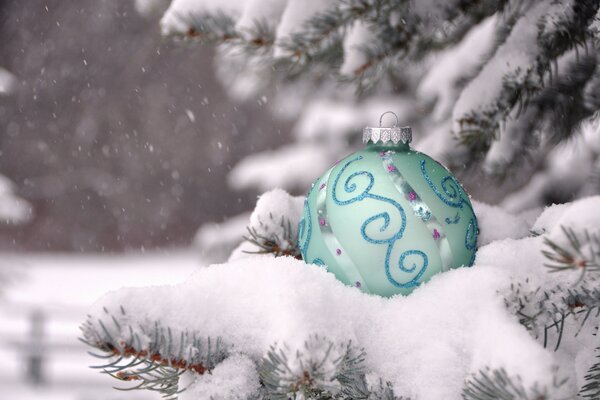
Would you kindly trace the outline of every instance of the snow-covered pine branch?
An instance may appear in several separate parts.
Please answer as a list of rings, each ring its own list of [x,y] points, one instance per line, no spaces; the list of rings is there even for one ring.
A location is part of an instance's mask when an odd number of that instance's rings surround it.
[[[186,399],[271,399],[275,398],[358,399],[478,399],[506,398],[533,399],[544,394],[550,399],[568,398],[596,391],[596,329],[600,323],[597,272],[592,261],[597,255],[598,215],[592,211],[600,207],[600,197],[593,197],[547,208],[540,214],[510,214],[500,208],[474,202],[480,222],[480,249],[474,267],[455,270],[439,275],[409,296],[387,299],[367,295],[344,285],[318,265],[309,266],[291,257],[239,253],[234,262],[202,268],[180,285],[122,290],[105,295],[93,308],[83,327],[84,340],[101,352],[100,367],[127,384]],[[297,217],[300,200],[278,191],[264,195],[251,219],[260,227],[262,221],[277,221],[279,214]],[[554,272],[550,266],[557,262],[579,266]],[[592,268],[581,278],[582,264]],[[274,222],[265,232],[282,228]],[[278,214],[274,214],[273,202],[279,206]]]
[[[554,395],[555,393],[565,381],[556,378],[551,388],[539,388],[535,387],[529,388],[524,387],[518,376],[517,377],[511,376],[503,369],[486,369],[480,371],[467,379],[462,395],[464,400],[538,400],[560,400],[561,398]]]
[[[583,134],[582,124],[600,109],[598,54],[600,33],[597,0],[567,1],[490,0],[478,1],[337,0],[300,2],[279,0],[259,1],[173,0],[162,16],[161,25],[164,34],[190,41],[209,41],[218,45],[217,75],[232,96],[245,99],[269,96],[268,106],[276,115],[299,120],[294,129],[294,139],[302,143],[288,145],[278,157],[266,153],[241,160],[231,173],[229,182],[236,189],[256,188],[262,191],[275,187],[304,191],[318,173],[288,174],[304,153],[315,170],[334,161],[358,143],[347,136],[378,117],[350,118],[342,123],[335,117],[343,115],[369,115],[375,103],[401,114],[403,123],[413,125],[416,146],[455,169],[468,169],[462,175],[477,176],[482,170],[504,181],[498,200],[509,195],[509,207],[516,211],[544,204],[544,199],[555,198],[566,201],[586,193],[599,193],[600,186],[587,180],[569,181],[564,189],[555,179],[540,178],[553,170],[555,144]],[[164,9],[167,0],[137,0],[159,5],[140,9]],[[316,108],[321,116],[331,115],[334,123],[316,123]],[[585,169],[596,171],[594,156],[585,158]],[[509,178],[516,170],[523,176],[519,182]],[[340,114],[338,104],[343,104],[350,112]],[[522,187],[528,176],[535,176],[527,187]]]
[[[545,80],[551,80],[551,64],[567,50],[585,45],[589,38],[588,26],[592,23],[599,6],[599,1],[570,1],[564,2],[541,1],[528,3],[522,16],[517,21],[505,41],[487,62],[481,71],[463,90],[454,108],[453,115],[453,129],[461,139],[471,147],[486,149],[496,137],[501,124],[515,107],[523,109],[545,85]]]
[[[587,399],[592,399],[597,398],[600,394],[600,347],[595,349],[595,356],[596,354],[595,362],[588,370],[584,377],[585,381],[585,385],[584,385],[579,393],[580,396]]]

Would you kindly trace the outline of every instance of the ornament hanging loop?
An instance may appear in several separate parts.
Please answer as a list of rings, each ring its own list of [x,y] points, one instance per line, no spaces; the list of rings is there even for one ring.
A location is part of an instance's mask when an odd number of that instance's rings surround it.
[[[379,125],[380,129],[382,126],[383,117],[388,114],[392,114],[395,117],[396,121],[392,127],[397,127],[399,124],[399,119],[397,115],[397,114],[392,111],[386,111],[380,116]]]
[[[396,146],[398,143],[409,144],[412,140],[412,131],[410,126],[399,127],[399,119],[397,114],[391,111],[387,111],[380,115],[379,127],[365,127],[363,130],[363,143],[367,144],[371,143],[375,144],[379,143],[384,144],[392,143]],[[390,127],[383,127],[383,117],[388,114],[392,114],[396,119],[395,123]]]

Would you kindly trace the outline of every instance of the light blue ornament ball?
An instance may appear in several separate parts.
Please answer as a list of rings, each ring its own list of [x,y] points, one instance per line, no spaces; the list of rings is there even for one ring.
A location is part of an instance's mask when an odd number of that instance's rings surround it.
[[[409,147],[411,133],[409,127],[395,127],[388,128],[365,128],[363,135],[366,148],[341,160],[316,181],[308,194],[299,228],[299,246],[305,262],[319,265],[331,272],[342,282],[356,287],[364,292],[388,297],[398,294],[407,295],[434,275],[450,269],[473,264],[477,247],[478,225],[468,194],[454,176],[443,166],[428,156]]]

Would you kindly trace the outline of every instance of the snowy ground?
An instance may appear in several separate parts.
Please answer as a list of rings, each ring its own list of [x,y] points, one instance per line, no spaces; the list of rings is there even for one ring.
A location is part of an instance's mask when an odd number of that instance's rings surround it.
[[[48,254],[22,255],[0,254],[0,271],[5,272],[9,270],[16,271],[18,276],[8,287],[0,289],[0,357],[3,361],[3,367],[0,371],[0,385],[3,389],[2,399],[74,400],[153,399],[161,397],[147,393],[118,392],[111,388],[118,382],[87,367],[93,364],[98,364],[97,360],[86,354],[87,348],[77,340],[79,333],[78,325],[84,320],[90,305],[106,292],[125,286],[146,286],[181,282],[202,263],[194,252],[180,252],[118,255],[52,255]],[[42,354],[43,362],[42,371],[44,383],[35,386],[28,378],[26,361],[35,348],[31,346],[32,316],[39,311],[44,317]]]

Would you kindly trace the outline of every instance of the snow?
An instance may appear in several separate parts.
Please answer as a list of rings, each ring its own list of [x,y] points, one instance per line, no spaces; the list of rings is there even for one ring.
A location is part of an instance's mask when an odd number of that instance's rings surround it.
[[[274,53],[274,58],[290,56],[279,44],[288,40],[291,35],[298,32],[304,28],[304,24],[317,13],[325,11],[334,4],[334,0],[288,0],[287,5],[282,15],[276,30],[276,45]]]
[[[244,5],[242,17],[237,21],[236,30],[242,33],[249,39],[254,39],[249,35],[256,27],[256,23],[261,23],[266,24],[271,31],[275,28],[283,13],[287,4],[288,0],[247,0]]]
[[[484,20],[468,32],[460,43],[453,47],[442,52],[434,61],[432,66],[427,72],[419,84],[417,94],[420,99],[429,101],[436,100],[435,106],[432,112],[432,118],[437,121],[441,121],[448,117],[460,92],[459,81],[465,79],[474,74],[484,61],[484,57],[493,49],[497,22],[497,17],[494,15]]]
[[[595,179],[597,168],[600,163],[600,119],[592,118],[581,124],[581,132],[569,141],[560,144],[553,148],[547,156],[545,168],[536,173],[524,187],[505,197],[501,204],[506,210],[517,212],[529,208],[544,206],[544,198],[548,193],[557,192],[563,194],[572,194],[578,197],[596,193],[597,180]]]
[[[246,55],[240,52],[235,47],[219,46],[217,50],[215,58],[213,62],[215,66],[215,72],[218,80],[225,88],[229,97],[235,100],[242,101],[254,100],[257,93],[266,88],[271,71],[264,68],[264,59],[256,55]]]
[[[251,215],[250,220],[250,226],[265,235],[276,235],[280,237],[284,237],[283,227],[280,225],[280,221],[288,220],[296,228],[303,212],[304,196],[295,197],[290,195],[282,189],[274,189],[265,193],[259,197],[254,210]]]
[[[254,362],[246,356],[237,354],[228,358],[214,368],[211,374],[205,374],[200,376],[191,373],[187,373],[182,381],[182,387],[190,387],[178,397],[182,400],[246,400],[257,394],[260,386],[257,373]]]
[[[397,114],[401,125],[406,125],[411,119],[415,111],[414,102],[408,98],[388,96],[378,96],[358,103],[341,99],[329,99],[325,98],[312,101],[303,111],[293,129],[293,134],[297,139],[315,141],[319,139],[346,139],[352,137],[360,137],[361,128],[367,126],[376,126],[383,111],[391,110]],[[384,124],[390,122],[384,120]]]
[[[478,221],[480,228],[480,233],[478,237],[478,245],[480,246],[488,244],[494,241],[506,238],[521,238],[529,235],[529,229],[530,225],[524,217],[512,214],[497,206],[490,205],[474,200],[472,202]]]
[[[278,187],[287,189],[298,188],[307,188],[321,173],[327,169],[329,164],[328,149],[324,146],[312,143],[294,144],[282,147],[275,151],[267,151],[253,154],[240,161],[232,170],[227,178],[228,183],[233,189],[240,190],[254,188],[263,191]]]
[[[561,228],[569,228],[577,230],[587,230],[591,233],[600,232],[600,196],[593,196],[575,201],[571,203],[548,206],[536,221],[533,228],[536,231],[543,231],[548,232],[547,237],[555,242],[566,245],[565,237]]]
[[[304,201],[304,196],[292,196],[281,189],[274,189],[263,194],[259,197],[254,210],[249,219],[246,220],[246,226],[257,234],[263,237],[273,239],[284,250],[294,246],[297,241],[297,229],[303,211]],[[256,253],[259,249],[253,244],[244,240],[234,251],[229,259],[231,261],[246,257],[247,254]],[[244,235],[249,235],[245,230]]]
[[[523,110],[513,109],[505,122],[501,127],[499,138],[493,141],[485,158],[484,169],[488,172],[493,172],[498,170],[514,161],[517,157],[523,153],[523,147],[530,143],[535,142],[530,137],[538,138],[543,143],[545,137],[548,133],[553,137],[552,128],[546,129],[537,128],[535,121],[540,118],[540,113],[539,106],[534,106]],[[579,49],[573,49],[558,57],[553,68],[555,76],[553,80],[565,79],[577,69],[580,61]],[[544,152],[544,144],[541,145],[537,153]],[[552,95],[554,89],[549,88],[545,91],[551,91]],[[567,149],[574,146],[567,145]],[[521,114],[523,118],[518,118]]]
[[[364,47],[369,43],[373,41],[375,37],[370,31],[365,23],[359,20],[354,23],[347,34],[345,35],[343,44],[344,54],[344,60],[342,65],[340,68],[340,74],[351,77],[355,75],[355,71],[367,62],[367,57],[364,51]]]
[[[450,134],[451,130],[451,124],[449,120],[436,126],[431,127],[428,131],[426,136],[422,138],[413,131],[413,138],[417,140],[413,147],[417,150],[423,152],[441,163],[448,164],[450,160],[455,163],[466,158],[467,147],[457,145],[457,139]]]
[[[329,138],[344,137],[356,132],[356,128],[361,126],[364,121],[364,117],[361,112],[357,112],[357,108],[356,104],[325,98],[323,99],[317,99],[309,103],[300,116],[293,129],[293,135],[299,139],[314,140],[320,138]]]
[[[172,251],[141,254],[104,255],[96,254],[75,255],[61,254],[16,254],[0,253],[0,270],[13,269],[18,277],[0,288],[0,356],[4,363],[0,372],[1,398],[25,400],[82,400],[157,400],[162,397],[151,393],[119,392],[112,389],[116,382],[111,378],[88,367],[97,361],[86,353],[86,347],[76,339],[81,335],[79,326],[88,309],[97,298],[108,291],[118,289],[123,286],[146,286],[179,282],[187,277],[202,264],[195,253],[188,251]],[[31,333],[31,313],[35,310],[42,311],[45,317],[44,336],[47,347],[44,368],[46,383],[36,386],[25,380],[24,356],[22,344],[26,343]]]
[[[249,223],[250,213],[246,212],[231,217],[220,223],[207,223],[202,225],[197,232],[194,239],[194,245],[198,248],[203,259],[213,261],[220,261],[225,260],[236,246],[243,240],[241,237],[247,234],[246,228]]]
[[[5,69],[0,67],[0,95],[9,95],[14,91],[16,87],[17,81],[16,77],[11,73]]]
[[[173,0],[162,17],[160,23],[163,35],[186,33],[190,27],[190,23],[204,14],[221,12],[226,14],[235,19],[239,18],[240,13],[245,1],[243,0]]]
[[[291,35],[304,28],[304,24],[316,13],[324,11],[333,4],[333,0],[201,0],[173,0],[161,20],[162,33],[165,35],[186,33],[192,20],[199,19],[206,13],[223,13],[233,19],[236,24],[236,31],[250,39],[250,34],[255,28],[257,23],[263,24],[275,31],[275,42],[274,57],[286,56],[285,52],[281,45],[289,39]],[[142,5],[137,7],[144,9],[156,0],[138,0]]]
[[[397,392],[407,396],[429,399],[439,399],[441,389],[447,398],[459,398],[463,378],[485,366],[505,367],[521,376],[528,384],[536,381],[546,383],[551,371],[552,359],[505,310],[496,290],[510,283],[500,270],[489,268],[460,269],[437,277],[408,297],[396,297],[388,300],[374,296],[369,296],[342,284],[322,269],[291,258],[272,258],[268,256],[253,256],[245,259],[200,270],[187,281],[179,285],[117,291],[100,300],[91,314],[101,316],[103,306],[116,313],[122,304],[130,317],[135,316],[134,328],[145,320],[159,320],[166,326],[183,327],[207,336],[221,336],[237,350],[257,359],[263,356],[271,344],[284,342],[292,349],[300,349],[304,341],[312,334],[319,334],[335,341],[351,340],[366,348],[369,366],[375,374],[393,382]],[[159,297],[164,300],[158,303],[151,300]],[[113,332],[117,336],[127,333]],[[435,378],[436,385],[429,384]]]
[[[570,397],[579,379],[575,371],[583,372],[591,361],[588,353],[593,343],[593,330],[586,330],[578,337],[565,337],[563,348],[557,352],[544,348],[518,321],[505,304],[516,281],[530,287],[559,283],[569,286],[576,282],[573,274],[549,274],[543,266],[544,258],[541,252],[545,236],[526,236],[537,210],[522,214],[511,214],[495,206],[474,202],[483,238],[474,267],[457,269],[436,276],[409,296],[397,296],[388,299],[366,294],[344,285],[323,269],[289,257],[274,258],[268,255],[249,255],[227,263],[200,269],[183,283],[146,288],[124,289],[107,294],[92,307],[92,315],[105,318],[111,335],[126,338],[130,324],[135,331],[149,321],[158,321],[174,330],[174,339],[184,329],[202,336],[220,337],[231,347],[234,357],[211,376],[185,379],[191,393],[212,393],[216,396],[245,396],[256,387],[256,364],[274,344],[284,346],[292,364],[297,351],[307,351],[303,344],[315,333],[338,343],[350,340],[365,348],[367,367],[372,375],[392,382],[396,394],[421,399],[459,399],[465,378],[485,368],[505,368],[512,377],[519,376],[525,387],[552,388],[553,377],[567,377],[571,381],[552,392],[559,397]],[[550,235],[558,235],[559,225],[566,225],[600,234],[600,195],[566,205],[549,207],[538,217],[532,229],[547,229]],[[250,223],[260,226],[264,214],[271,211],[276,219],[281,215],[299,216],[301,198],[293,198],[282,191],[273,191],[260,198]],[[103,311],[105,307],[119,320],[120,326],[113,324]],[[118,312],[122,305],[127,310],[126,318]],[[237,376],[230,384],[220,385],[232,376]]]
[[[461,93],[453,109],[453,131],[460,132],[462,127],[459,121],[466,115],[475,110],[489,111],[495,108],[494,104],[500,96],[504,86],[504,78],[511,73],[515,73],[514,79],[519,82],[525,79],[532,67],[540,50],[538,44],[538,22],[547,11],[553,7],[563,7],[559,5],[551,5],[551,1],[545,0],[535,3],[516,23],[505,42],[501,45],[479,73],[465,88]]]
[[[3,222],[15,224],[22,224],[30,221],[33,215],[32,206],[25,200],[15,195],[15,187],[14,183],[4,176],[0,175],[0,221]]]
[[[165,11],[169,5],[170,0],[135,0],[135,7],[136,11],[142,15],[147,17],[159,15]]]
[[[530,298],[533,309],[525,309],[525,314],[534,315],[540,311],[542,305],[546,304],[548,309],[552,310],[552,303],[560,303],[562,298],[568,295],[570,290],[576,289],[583,284],[590,290],[598,287],[598,281],[592,277],[581,283],[582,271],[574,270],[550,273],[544,265],[549,261],[542,255],[542,250],[549,250],[544,240],[549,239],[568,248],[568,242],[561,227],[571,227],[583,243],[581,253],[589,257],[591,252],[590,244],[584,239],[586,230],[591,235],[600,235],[600,196],[581,199],[572,203],[551,206],[546,208],[533,225],[532,230],[543,235],[523,238],[519,240],[511,239],[499,240],[481,248],[477,253],[476,266],[494,266],[508,272],[513,283],[519,287],[520,292]],[[558,334],[551,330],[549,334],[548,353],[553,355],[555,365],[559,366],[557,375],[569,380],[563,389],[571,394],[564,398],[575,398],[575,394],[582,384],[584,375],[593,362],[593,349],[597,348],[596,322],[588,322],[582,329],[583,319],[574,317],[567,319],[559,350],[553,353]],[[544,326],[553,323],[557,316],[544,314],[532,328],[532,334],[540,338],[544,338]],[[513,294],[504,294],[511,301],[509,309],[515,312],[518,305]]]
[[[306,188],[311,181],[323,171],[321,167],[339,158],[353,142],[351,135],[365,125],[375,122],[382,111],[390,108],[401,113],[401,120],[423,130],[416,135],[415,146],[450,166],[462,166],[469,158],[468,150],[450,135],[461,131],[459,120],[472,111],[482,114],[491,113],[493,119],[504,122],[485,159],[484,172],[498,172],[522,155],[521,145],[528,135],[544,134],[527,128],[526,124],[536,117],[515,108],[507,118],[494,112],[498,96],[502,96],[505,78],[521,83],[526,79],[536,80],[538,75],[529,73],[543,50],[538,44],[542,35],[551,34],[558,21],[572,18],[572,1],[558,2],[547,0],[526,3],[492,15],[470,29],[458,43],[416,62],[401,63],[402,80],[406,85],[380,85],[375,92],[362,95],[360,101],[354,100],[347,84],[343,88],[335,87],[336,79],[322,79],[322,72],[308,75],[320,77],[316,85],[312,78],[281,82],[272,69],[272,57],[285,57],[281,44],[304,29],[307,20],[337,4],[331,1],[271,0],[196,0],[174,0],[161,23],[166,34],[186,33],[188,26],[180,20],[189,17],[200,21],[205,13],[222,12],[232,18],[238,35],[250,40],[257,23],[262,23],[274,36],[276,45],[248,53],[230,42],[217,47],[216,73],[229,95],[237,100],[255,101],[275,81],[275,94],[269,94],[269,108],[280,117],[291,119],[300,115],[293,129],[295,139],[302,142],[298,147],[286,146],[278,156],[274,150],[245,159],[230,175],[231,188],[267,190],[277,186],[287,189]],[[544,198],[558,197],[543,195],[553,188],[564,187],[563,194],[574,193],[578,197],[596,193],[597,185],[587,172],[600,169],[600,159],[595,151],[581,163],[586,172],[572,180],[541,174],[532,179],[530,184],[503,203],[503,208],[516,212],[544,205]],[[458,1],[425,0],[408,4],[408,13],[420,21],[423,31],[442,35],[466,23],[464,11]],[[349,75],[365,61],[360,47],[373,41],[361,17],[357,22],[342,29],[344,54],[339,73]],[[590,79],[585,88],[586,105],[593,105],[598,79]],[[390,17],[393,25],[409,18],[396,11]],[[306,174],[299,174],[295,164],[311,165]],[[548,152],[542,148],[534,161],[538,163]],[[508,193],[522,183],[518,182],[513,186],[505,185]],[[402,92],[403,97],[397,99],[391,92]],[[379,108],[370,113],[370,101]],[[160,0],[136,0],[151,3]],[[551,126],[540,130],[550,131]]]
[[[377,124],[383,110],[393,110],[398,116],[402,126],[411,120],[411,116],[415,109],[414,102],[404,97],[381,96],[358,103],[341,99],[333,100],[325,98],[313,101],[305,107],[293,128],[292,133],[297,139],[296,144],[287,145],[275,150],[252,154],[243,159],[233,168],[228,177],[228,182],[231,187],[237,190],[253,188],[262,192],[277,187],[290,190],[297,189],[307,190],[311,183],[329,168],[331,162],[344,157],[350,151],[345,144],[353,138],[359,138],[362,127]],[[386,120],[384,124],[390,123]]]

